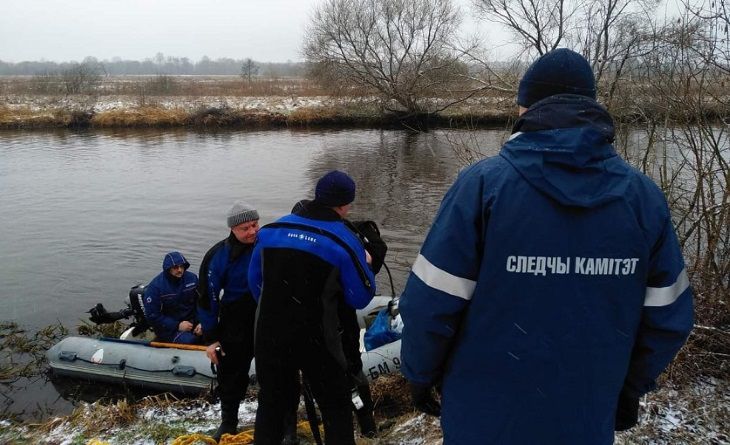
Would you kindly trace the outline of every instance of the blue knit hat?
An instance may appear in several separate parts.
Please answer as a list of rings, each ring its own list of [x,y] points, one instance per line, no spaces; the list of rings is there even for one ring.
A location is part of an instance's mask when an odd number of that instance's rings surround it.
[[[558,94],[573,94],[585,96],[596,99],[596,89],[594,76],[591,66],[583,56],[571,50],[564,48],[560,48],[549,52],[537,59],[528,69],[519,84],[517,99],[517,104],[527,108],[538,101],[550,96]]]
[[[315,197],[314,201],[327,207],[337,207],[349,204],[354,200],[355,196],[356,186],[354,180],[345,173],[337,170],[333,170],[318,180],[315,190]]]

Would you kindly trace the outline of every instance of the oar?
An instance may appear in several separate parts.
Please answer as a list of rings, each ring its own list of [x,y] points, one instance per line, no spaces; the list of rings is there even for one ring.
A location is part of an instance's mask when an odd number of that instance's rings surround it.
[[[126,340],[110,337],[101,337],[100,340],[120,343],[131,344],[137,344],[145,346],[160,348],[164,348],[185,350],[206,351],[207,347],[203,345],[180,344],[163,342],[149,341]]]

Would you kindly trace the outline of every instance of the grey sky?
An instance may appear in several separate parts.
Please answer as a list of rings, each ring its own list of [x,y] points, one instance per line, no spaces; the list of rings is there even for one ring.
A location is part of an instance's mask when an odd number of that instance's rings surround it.
[[[154,56],[157,52],[196,60],[205,55],[212,57],[252,58],[263,61],[281,61],[300,58],[298,54],[302,32],[314,0],[36,0],[3,0],[0,16],[0,59],[17,62],[23,60],[80,60],[89,55],[104,59],[115,57],[140,60]]]
[[[303,32],[311,13],[318,0],[2,0],[0,14],[0,60],[12,62],[43,59],[56,61],[81,60],[88,55],[107,60],[116,57],[135,60],[151,58],[159,51],[167,56],[188,57],[194,61],[206,55],[212,58],[229,57],[236,59],[249,57],[258,61],[280,62],[301,59],[300,51]],[[468,15],[468,0],[456,0]],[[467,19],[466,27],[471,27],[473,22]]]
[[[119,57],[123,59],[140,60],[154,57],[159,51],[167,56],[187,57],[195,62],[205,55],[213,58],[228,57],[236,59],[251,58],[260,62],[301,61],[300,51],[304,29],[314,8],[320,0],[0,0],[0,60],[14,62],[27,60],[80,61],[87,56],[94,56],[101,60]],[[453,0],[462,10],[464,18],[462,34],[479,34],[489,42],[492,56],[498,58],[510,58],[514,48],[504,44],[510,36],[491,23],[471,19],[470,0]],[[658,10],[660,15],[676,9],[677,0],[665,0]]]

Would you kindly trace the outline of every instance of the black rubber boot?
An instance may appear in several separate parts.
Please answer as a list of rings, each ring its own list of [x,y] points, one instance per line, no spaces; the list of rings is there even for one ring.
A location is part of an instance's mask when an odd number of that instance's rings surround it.
[[[356,415],[362,436],[369,438],[374,438],[377,434],[377,428],[372,411],[362,409],[356,411]]]
[[[213,436],[213,439],[218,443],[224,434],[229,434],[233,435],[237,434],[239,402],[232,403],[230,402],[221,402],[221,414],[222,420],[221,424]]]
[[[358,385],[357,389],[363,403],[363,407],[355,411],[355,412],[362,436],[369,438],[374,438],[377,434],[377,426],[373,415],[374,406],[368,384]]]
[[[299,443],[297,432],[297,414],[296,410],[290,413],[286,416],[285,423],[285,435],[281,445],[298,445]]]

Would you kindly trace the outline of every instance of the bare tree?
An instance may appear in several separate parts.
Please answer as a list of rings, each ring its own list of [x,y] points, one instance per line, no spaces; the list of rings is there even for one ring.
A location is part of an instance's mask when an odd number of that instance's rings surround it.
[[[696,42],[702,44],[697,47],[698,52],[706,62],[725,73],[730,75],[730,7],[725,0],[692,2],[688,0],[685,5],[693,24],[700,23],[704,25],[700,27],[693,37]]]
[[[641,56],[642,39],[651,39],[655,32],[652,14],[659,4],[659,0],[473,0],[472,4],[484,20],[500,24],[513,33],[525,56],[541,55],[560,46],[568,47],[583,54],[592,65],[605,105],[611,108],[618,83],[625,74],[626,65],[633,58]]]
[[[565,37],[567,27],[579,7],[579,2],[567,0],[474,0],[473,4],[483,19],[503,25],[514,34],[523,45],[525,50],[533,50],[541,55],[557,47]]]
[[[243,62],[241,68],[241,77],[245,80],[247,80],[249,87],[251,83],[251,77],[257,75],[259,71],[259,67],[251,58],[246,58]]]
[[[304,54],[316,78],[340,86],[365,88],[381,97],[385,110],[409,115],[438,112],[474,93],[461,88],[467,67],[460,63],[453,46],[460,19],[459,10],[448,0],[325,0],[315,11],[305,37]],[[435,101],[437,96],[449,98]]]

